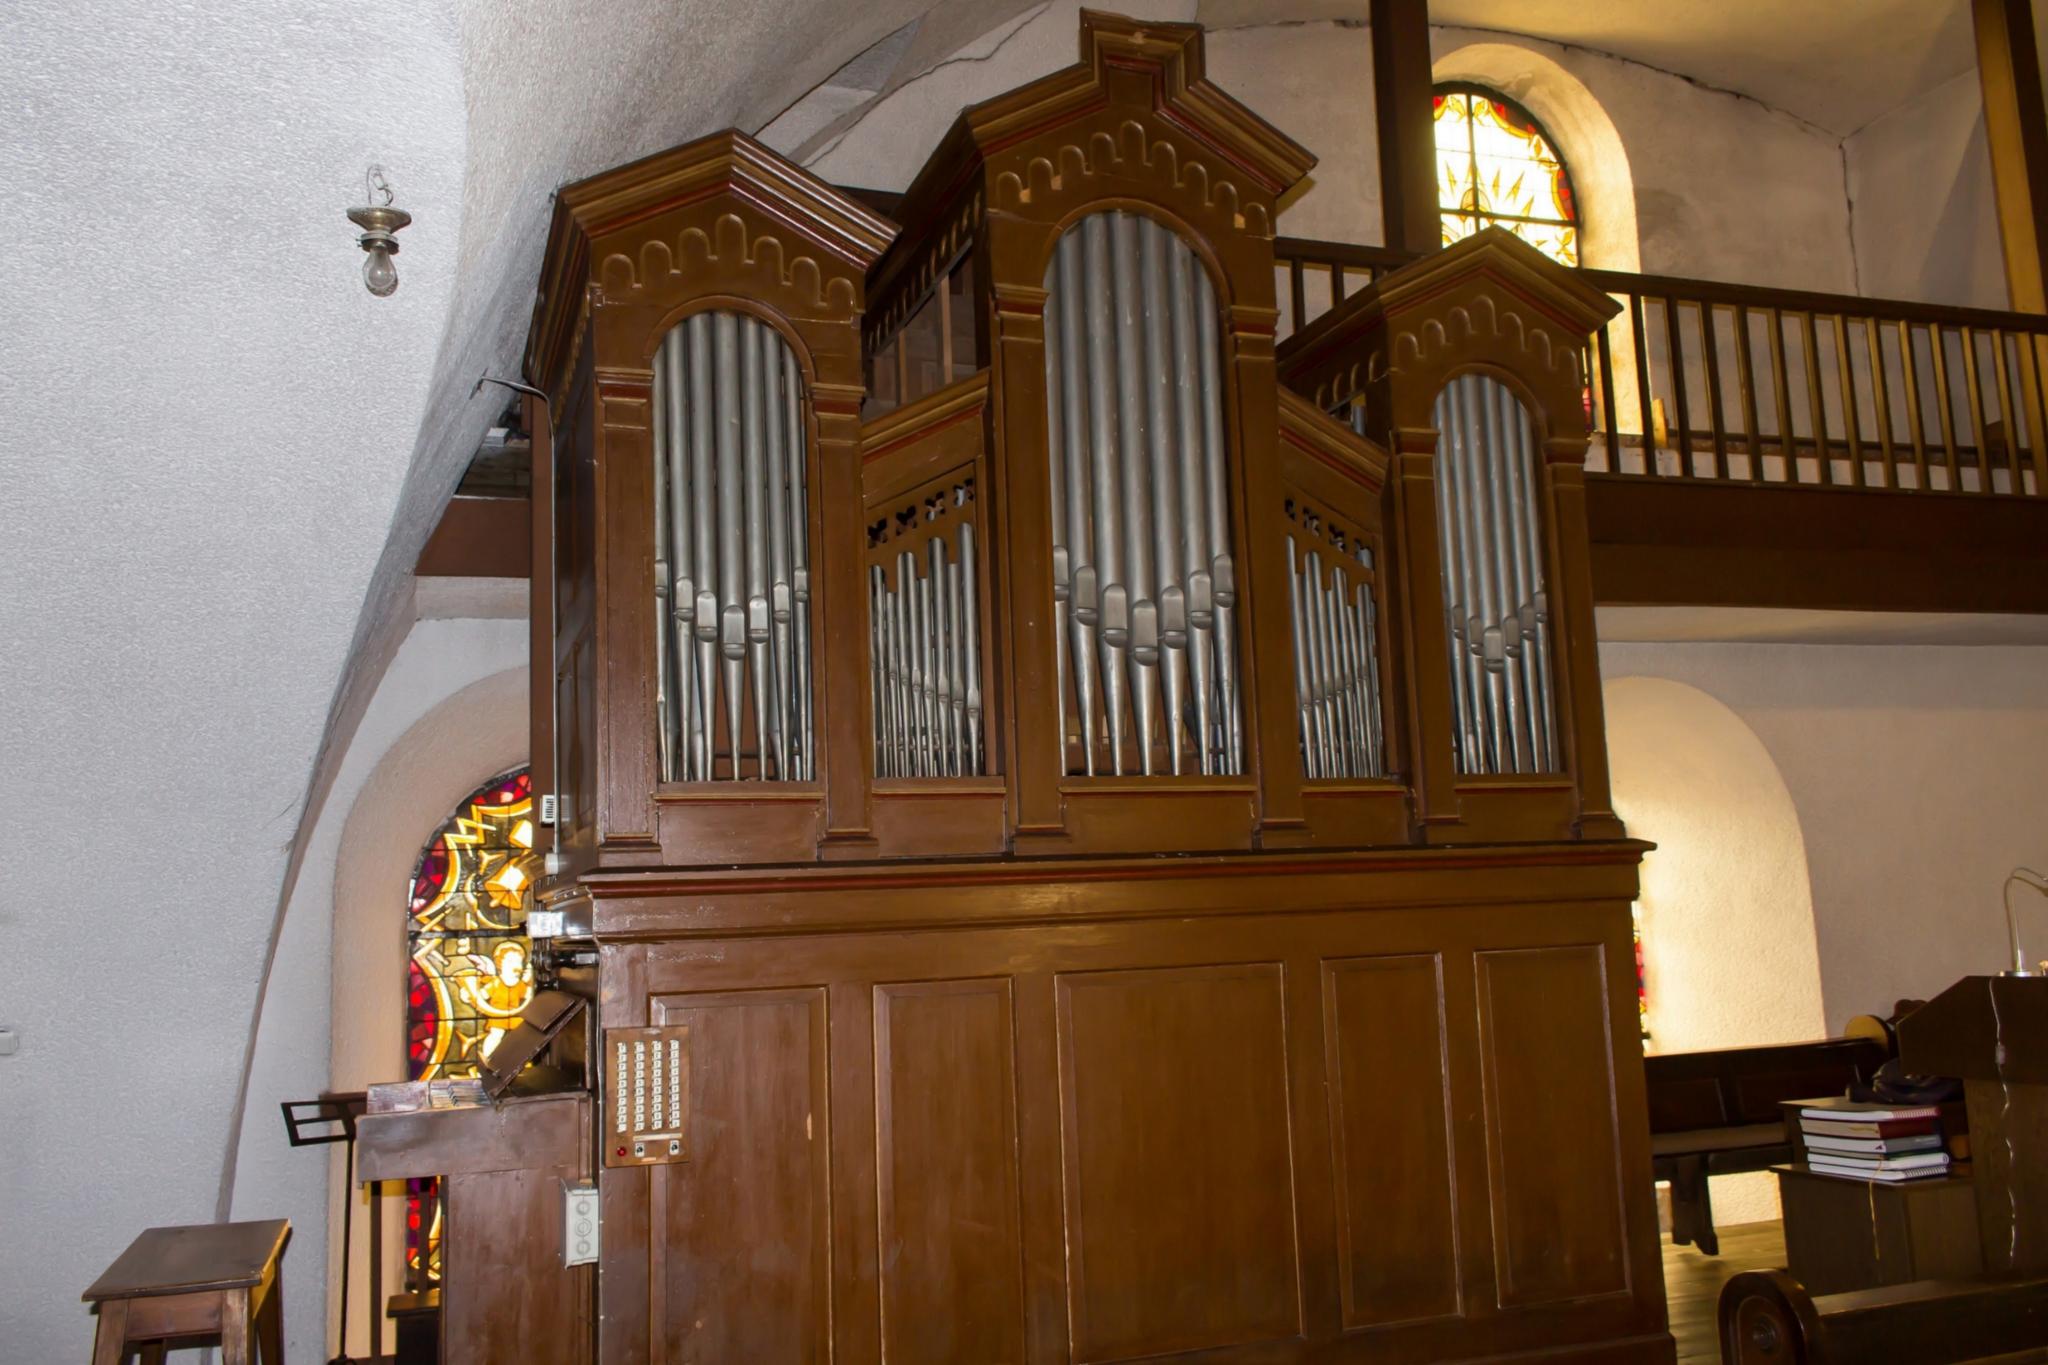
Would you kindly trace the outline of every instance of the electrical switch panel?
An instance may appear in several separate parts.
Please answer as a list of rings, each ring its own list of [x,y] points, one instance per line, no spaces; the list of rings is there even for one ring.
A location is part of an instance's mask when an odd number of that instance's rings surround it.
[[[608,1167],[674,1163],[688,1160],[687,1131],[689,1104],[689,1050],[687,1025],[606,1029],[606,1078],[602,1120],[604,1163]]]

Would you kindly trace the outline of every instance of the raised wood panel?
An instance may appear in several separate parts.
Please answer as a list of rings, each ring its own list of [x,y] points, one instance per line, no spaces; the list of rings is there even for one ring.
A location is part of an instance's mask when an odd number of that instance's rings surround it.
[[[1351,1329],[1454,1316],[1460,1311],[1456,1196],[1451,1148],[1441,960],[1435,953],[1326,961],[1323,994],[1330,1075],[1329,1100],[1336,1159],[1340,1285],[1344,1327]]]
[[[447,1178],[447,1219],[443,1245],[461,1251],[444,1266],[442,1321],[443,1358],[452,1361],[544,1360],[565,1365],[580,1365],[592,1358],[591,1269],[562,1267],[562,1185],[581,1176],[580,1165],[455,1174]]]
[[[656,1168],[651,1181],[651,1334],[656,1359],[691,1365],[730,1361],[822,1362],[830,1359],[829,1188],[825,994],[818,989],[656,997],[652,1022],[690,1027],[692,1161]]]
[[[1629,1279],[1620,1183],[1621,1161],[1611,1049],[1605,952],[1598,943],[1480,952],[1475,963],[1498,1303],[1508,1309],[1628,1291]]]
[[[1056,982],[1072,1359],[1105,1361],[1295,1337],[1302,1331],[1286,1064],[1284,978],[1277,962],[1225,966],[1062,974]]]
[[[1011,989],[1006,978],[878,985],[874,1001],[882,1350],[890,1365],[947,1365],[967,1361],[1012,1365],[1024,1358],[1024,1337]]]

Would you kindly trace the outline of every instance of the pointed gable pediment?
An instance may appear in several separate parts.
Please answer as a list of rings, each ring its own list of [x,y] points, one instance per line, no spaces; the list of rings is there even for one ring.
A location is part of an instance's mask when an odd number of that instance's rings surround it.
[[[728,129],[568,185],[557,194],[525,362],[530,383],[559,387],[579,316],[593,298],[614,304],[650,300],[715,275],[727,282],[753,277],[762,296],[783,299],[792,310],[854,317],[860,310],[865,274],[896,236],[896,225],[743,133]]]
[[[1374,425],[1427,426],[1435,392],[1454,372],[1480,365],[1513,373],[1555,415],[1578,412],[1585,381],[1581,356],[1588,337],[1621,311],[1621,306],[1574,269],[1558,263],[1503,228],[1491,227],[1391,272],[1287,340],[1278,356],[1282,380],[1328,412],[1375,389],[1384,390],[1384,412]]]

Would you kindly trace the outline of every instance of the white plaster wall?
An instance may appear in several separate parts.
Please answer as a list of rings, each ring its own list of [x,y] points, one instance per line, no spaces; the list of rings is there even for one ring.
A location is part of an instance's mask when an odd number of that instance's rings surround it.
[[[0,585],[0,799],[9,813],[0,937],[0,1022],[20,1030],[21,1052],[0,1065],[0,1362],[84,1360],[94,1326],[78,1294],[144,1226],[212,1221],[218,1208],[224,1151],[299,802],[421,419],[450,289],[465,145],[459,57],[450,6],[440,0],[313,0],[253,7],[239,0],[23,0],[8,6],[0,46],[0,171],[9,211],[8,267],[0,273]],[[381,161],[416,222],[405,238],[398,295],[371,298],[342,210],[362,200],[364,166]],[[286,1262],[291,1283],[317,1264],[317,1234]]]
[[[903,190],[964,108],[1075,63],[1078,58],[1079,12],[1078,0],[1053,0],[1001,24],[931,69],[871,102],[858,120],[807,158],[806,167],[832,183],[887,190]],[[1132,0],[1117,11],[1149,19],[1184,21],[1192,17],[1196,0]],[[768,145],[789,151],[798,132],[816,121],[801,102],[763,133]]]
[[[1644,859],[1640,897],[1652,1051],[1671,1053],[1811,1040],[1825,1035],[1812,899],[1799,815],[1777,766],[1756,733],[1727,705],[1693,686],[1663,678],[1610,676],[1603,689],[1615,806],[1633,835],[1658,844]],[[1713,1180],[1717,1221],[1732,1224],[1777,1217],[1774,1177],[1746,1173]]]
[[[2009,306],[1978,76],[1974,69],[1924,93],[1861,129],[1845,141],[1853,217],[1855,255],[1863,291],[1872,296],[2003,309]]]
[[[474,694],[481,679],[498,678],[498,691],[517,694],[509,708],[518,720],[513,762],[525,754],[527,621],[519,619],[438,619],[417,621],[384,675],[340,768],[310,841],[286,912],[262,1008],[248,1086],[247,1119],[241,1133],[230,1217],[290,1217],[295,1229],[287,1304],[287,1354],[325,1360],[334,1345],[325,1293],[329,1244],[329,1151],[288,1147],[279,1115],[279,1103],[362,1084],[333,1085],[330,1062],[353,1056],[365,1022],[391,1015],[390,1036],[403,1035],[402,948],[387,991],[376,995],[376,973],[363,973],[356,959],[360,946],[339,932],[337,874],[361,859],[352,822],[359,796],[394,752],[432,751],[463,767],[477,760],[460,746],[471,742],[489,763],[508,748],[496,732],[477,743],[468,727],[454,727],[429,748],[416,733],[426,715],[446,716],[449,699]],[[402,944],[403,884],[386,910]],[[508,705],[493,693],[495,722]],[[397,1067],[372,1079],[400,1079]],[[346,980],[355,996],[337,989]]]
[[[1627,152],[1634,187],[1641,270],[1651,273],[1842,293],[1856,293],[1845,182],[1839,138],[1753,99],[1706,87],[1665,71],[1592,51],[1492,32],[1439,27],[1433,29],[1433,53],[1440,67],[1462,47],[1476,43],[1516,45],[1559,66],[1588,90],[1610,118]],[[1504,82],[1506,93],[1541,106],[1540,76]],[[1569,163],[1577,151],[1563,131],[1554,128]]]
[[[1556,115],[1569,98],[1557,92],[1567,80],[1588,94],[1610,120],[1627,158],[1636,242],[1601,242],[1592,264],[1720,280],[1851,293],[1857,290],[1841,139],[1756,100],[1705,87],[1674,74],[1584,49],[1494,32],[1438,27],[1431,31],[1439,71],[1458,76],[1460,50],[1480,46],[1527,53],[1526,62],[1492,62],[1487,73],[1499,87],[1550,117],[1568,160],[1596,161],[1612,149]],[[1285,234],[1369,243],[1381,241],[1369,31],[1354,21],[1314,21],[1220,27],[1209,36],[1210,72],[1219,84],[1320,157],[1308,187],[1285,205],[1279,228]],[[1074,61],[1077,4],[1059,0],[1010,22],[924,75],[873,102],[839,137],[810,157],[808,167],[830,181],[889,189],[905,188],[960,109]],[[771,144],[792,147],[829,112],[800,103],[766,134]],[[1161,0],[1137,8],[1147,18],[1186,19],[1194,12],[1193,0]],[[1589,169],[1584,194],[1602,191],[1601,177]]]
[[[1887,1013],[1897,998],[1928,998],[1965,974],[1999,971],[2007,957],[2000,886],[2011,867],[2048,860],[2048,650],[2036,647],[1930,647],[1728,643],[1608,644],[1602,646],[1603,675],[1664,678],[1694,686],[1728,705],[1760,739],[1780,771],[1798,814],[1809,866],[1825,1026],[1833,1034],[1858,1013]]]

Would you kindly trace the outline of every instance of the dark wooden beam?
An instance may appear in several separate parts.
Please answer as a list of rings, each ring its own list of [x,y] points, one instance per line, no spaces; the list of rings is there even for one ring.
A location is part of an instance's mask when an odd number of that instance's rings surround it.
[[[522,498],[456,496],[450,500],[419,558],[414,572],[419,576],[525,578],[531,576],[533,531],[531,500]]]
[[[1997,207],[2012,309],[2025,312],[2048,313],[2048,103],[2044,103],[2043,84],[2031,0],[1973,0],[1973,13],[1988,144],[1992,161]]]
[[[1432,71],[1427,0],[1371,0],[1370,17],[1376,116],[1385,246],[1414,254],[1436,251],[1442,243],[1436,193]]]
[[[1602,604],[1761,607],[1831,610],[2048,613],[2048,499],[1904,493],[1589,475],[1586,482],[1595,599]]]

